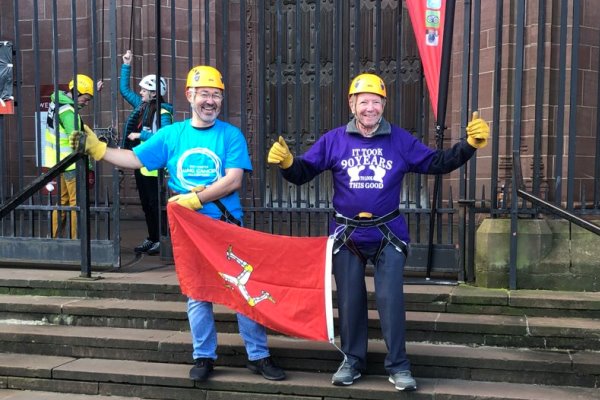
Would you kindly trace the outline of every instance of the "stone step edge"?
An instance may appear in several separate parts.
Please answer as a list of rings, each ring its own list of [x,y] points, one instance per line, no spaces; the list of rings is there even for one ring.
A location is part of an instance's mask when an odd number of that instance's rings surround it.
[[[407,353],[414,365],[434,367],[461,367],[515,371],[543,371],[600,376],[600,353],[593,351],[536,350],[527,349],[433,343],[407,342]],[[191,359],[191,339],[188,332],[179,332],[144,330],[121,328],[96,328],[65,326],[38,326],[4,325],[0,333],[0,340],[6,343],[33,343],[37,346],[67,346],[71,349],[81,347],[102,349],[105,355],[107,349],[153,352],[170,352],[175,360],[175,353],[180,354],[180,359]],[[322,360],[336,365],[343,355],[332,345],[326,342],[319,342],[285,337],[269,336],[269,346],[274,357],[302,360]],[[238,358],[245,354],[242,340],[238,333],[218,333],[219,353],[226,359],[231,356]],[[370,362],[382,361],[387,351],[384,342],[380,340],[369,340],[369,356]],[[336,345],[340,345],[337,337]]]
[[[96,394],[67,393],[63,392],[54,392],[35,390],[36,388],[29,385],[23,385],[30,388],[20,389],[4,389],[0,388],[0,400],[72,400],[156,400],[154,399],[126,396],[116,396]],[[19,381],[23,382],[23,379],[15,378],[11,378],[11,384],[13,385]],[[22,384],[18,386],[23,386]]]
[[[268,381],[244,368],[218,367],[206,383],[194,383],[188,379],[189,365],[142,362],[135,361],[43,356],[12,353],[0,353],[0,373],[12,383],[12,388],[25,389],[51,386],[51,382],[91,382],[97,392],[87,394],[101,394],[137,396],[153,388],[167,394],[169,388],[185,390],[171,394],[195,393],[199,396],[205,391],[258,393],[282,396],[316,396],[320,397],[386,399],[399,394],[387,380],[387,376],[375,375],[365,375],[352,386],[342,388],[331,385],[331,374],[289,371],[287,380],[277,382]],[[417,382],[419,387],[417,395],[430,398],[452,397],[469,399],[560,400],[567,398],[593,398],[598,394],[597,389],[574,387],[565,387],[493,382],[419,378]],[[71,384],[66,387],[73,389],[83,387]],[[178,397],[164,397],[169,399]]]
[[[415,329],[444,332],[490,333],[507,335],[548,336],[587,338],[595,331],[600,338],[600,320],[584,318],[570,318],[499,315],[486,315],[429,311],[406,311],[406,319],[410,329]],[[86,316],[114,318],[134,318],[179,320],[183,324],[187,323],[186,302],[143,300],[95,299],[80,297],[60,297],[0,295],[0,312],[30,314],[45,314],[64,315],[66,319],[72,316],[79,317]],[[215,304],[214,311],[216,320],[235,322],[235,313],[227,307]],[[376,310],[369,310],[369,320],[378,326],[378,315]],[[338,311],[334,308],[334,319]]]
[[[461,283],[453,286],[420,284],[405,284],[404,289],[406,302],[423,303],[440,302],[455,306],[482,305],[481,306],[519,308],[527,309],[535,307],[550,310],[592,310],[600,313],[600,292],[573,292],[523,289],[510,291],[502,289],[482,288]],[[53,293],[78,292],[88,296],[94,293],[101,294],[101,299],[121,292],[130,295],[143,294],[158,298],[162,296],[183,298],[173,272],[173,278],[164,283],[164,277],[157,283],[147,280],[137,281],[137,277],[144,274],[117,272],[104,273],[97,279],[80,279],[56,273],[49,278],[33,275],[23,278],[6,277],[10,270],[0,270],[0,293],[10,293],[12,289],[21,294],[38,289],[47,290]],[[369,298],[374,302],[374,292],[373,277],[366,276],[366,282]]]

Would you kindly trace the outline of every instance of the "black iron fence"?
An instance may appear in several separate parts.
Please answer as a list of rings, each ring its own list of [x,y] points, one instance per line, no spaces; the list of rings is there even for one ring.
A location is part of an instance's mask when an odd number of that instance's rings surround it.
[[[176,121],[190,116],[183,93],[187,71],[196,64],[213,64],[223,73],[227,89],[221,117],[241,127],[248,140],[254,169],[247,177],[242,195],[246,208],[245,224],[255,229],[291,235],[324,235],[331,210],[331,178],[326,174],[299,188],[285,182],[265,161],[269,146],[281,134],[297,154],[303,152],[325,132],[348,121],[347,86],[354,75],[368,70],[383,76],[390,94],[384,117],[403,127],[431,146],[436,146],[435,131],[414,36],[404,1],[364,0],[284,0],[174,1],[162,6],[160,1],[50,2],[4,1],[0,21],[0,41],[9,40],[13,48],[15,115],[0,115],[0,141],[3,145],[0,170],[0,193],[4,202],[43,172],[37,162],[43,130],[40,117],[48,91],[56,90],[76,73],[86,73],[106,86],[83,116],[91,125],[120,132],[129,110],[117,93],[121,56],[127,48],[134,50],[133,77],[136,82],[147,73],[156,73],[166,78]],[[426,267],[423,256],[428,244],[434,204],[435,271],[462,280],[474,280],[475,234],[480,218],[537,217],[544,212],[527,201],[512,207],[514,150],[519,150],[525,188],[538,197],[581,217],[600,215],[600,140],[598,119],[600,47],[600,21],[591,17],[595,2],[574,0],[472,1],[457,2],[444,148],[464,138],[464,129],[473,110],[478,110],[493,128],[489,145],[464,167],[442,179],[438,197],[433,199],[433,177],[412,175],[404,179],[401,206],[409,222],[414,251],[408,269],[422,275]],[[92,241],[117,241],[119,219],[135,217],[139,205],[130,172],[114,170],[101,162],[96,168],[97,179],[91,194],[90,224]],[[3,237],[49,237],[48,212],[56,207],[56,195],[37,195],[1,221]],[[167,222],[163,219],[162,233],[168,243]],[[40,218],[31,208],[40,207]],[[36,226],[36,233],[24,226]]]

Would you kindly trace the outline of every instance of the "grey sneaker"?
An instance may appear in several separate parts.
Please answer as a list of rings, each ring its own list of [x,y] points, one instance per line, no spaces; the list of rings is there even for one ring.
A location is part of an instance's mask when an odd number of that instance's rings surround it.
[[[396,389],[400,391],[413,391],[417,389],[417,385],[415,380],[412,375],[409,369],[404,371],[400,371],[396,373],[389,376],[389,381],[394,384]]]
[[[146,253],[149,255],[155,255],[160,253],[160,243],[159,241],[155,242],[150,241],[152,240],[146,239],[139,245],[134,248],[134,252],[139,254],[140,253]]]
[[[353,385],[354,381],[361,377],[361,373],[356,369],[352,367],[348,361],[344,360],[338,369],[332,377],[332,384],[338,386],[349,385]]]
[[[160,253],[160,242],[154,242],[152,245],[146,252],[149,255],[156,255]]]
[[[145,239],[142,243],[134,248],[134,252],[137,253],[144,253],[148,251],[153,245],[154,243],[148,239]]]

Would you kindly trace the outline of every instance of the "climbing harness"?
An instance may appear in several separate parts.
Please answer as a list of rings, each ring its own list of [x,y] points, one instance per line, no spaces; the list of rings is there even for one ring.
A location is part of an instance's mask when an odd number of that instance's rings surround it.
[[[408,249],[406,243],[396,236],[386,224],[401,215],[400,209],[397,209],[381,217],[374,216],[370,213],[364,212],[359,213],[355,218],[348,218],[337,212],[334,218],[335,222],[341,225],[341,230],[337,233],[335,243],[333,247],[333,254],[336,254],[344,245],[365,262],[364,257],[350,238],[353,232],[358,228],[368,228],[375,227],[379,229],[383,236],[380,247],[377,253],[376,260],[381,252],[388,244],[392,244],[398,251],[403,253],[406,258],[408,254]]]

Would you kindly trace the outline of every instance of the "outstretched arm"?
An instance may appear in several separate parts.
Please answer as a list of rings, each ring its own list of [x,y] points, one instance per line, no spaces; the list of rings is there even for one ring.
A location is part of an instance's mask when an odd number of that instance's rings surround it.
[[[107,148],[102,160],[106,161],[116,166],[121,168],[132,169],[139,169],[143,167],[143,165],[133,151],[125,149]]]
[[[290,151],[288,146],[282,136],[279,136],[278,141],[274,143],[269,151],[267,159],[268,163],[279,166],[283,177],[290,182],[297,185],[301,185],[313,179],[313,178],[321,172],[314,169],[300,158],[294,158]]]
[[[74,131],[69,138],[71,146],[74,150],[87,154],[97,161],[105,160],[118,167],[132,169],[138,169],[144,166],[132,150],[108,148],[106,143],[99,140],[93,130],[84,124],[84,131]]]
[[[479,112],[475,111],[473,114],[472,119],[467,126],[466,131],[467,137],[466,141],[461,141],[457,143],[451,148],[443,151],[439,149],[434,156],[427,172],[429,174],[445,174],[458,168],[468,161],[473,155],[477,149],[485,147],[487,144],[490,129],[486,121],[479,117]]]
[[[476,149],[470,145],[465,141],[460,141],[450,148],[445,150],[438,150],[433,157],[426,174],[446,174],[458,168],[468,161],[475,153]]]

